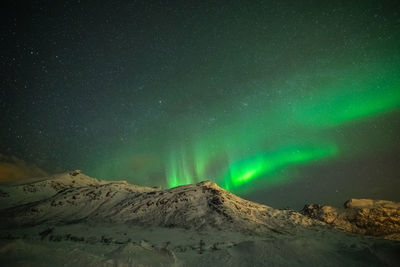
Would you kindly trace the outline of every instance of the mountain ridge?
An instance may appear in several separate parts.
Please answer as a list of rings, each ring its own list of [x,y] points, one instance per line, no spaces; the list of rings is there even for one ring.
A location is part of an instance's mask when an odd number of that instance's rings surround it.
[[[163,190],[159,188],[137,186],[124,181],[104,181],[89,177],[77,170],[71,172],[55,175],[43,180],[30,183],[10,186],[0,188],[0,214],[4,219],[0,224],[12,227],[43,224],[69,224],[81,222],[94,223],[124,223],[145,226],[176,227],[199,230],[212,228],[219,229],[228,229],[246,233],[266,235],[275,233],[286,232],[294,233],[302,228],[313,227],[332,227],[349,232],[378,236],[399,240],[400,224],[400,204],[387,201],[361,200],[351,200],[346,203],[344,211],[328,206],[314,204],[308,205],[300,212],[292,210],[281,210],[243,199],[223,189],[213,182],[205,181],[195,184],[185,185]]]

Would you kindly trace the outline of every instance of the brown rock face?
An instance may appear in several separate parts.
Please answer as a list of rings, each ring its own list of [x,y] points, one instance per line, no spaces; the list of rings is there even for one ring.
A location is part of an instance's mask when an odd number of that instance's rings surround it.
[[[382,236],[386,238],[400,240],[400,203],[382,200],[360,199],[349,199],[344,205],[344,209],[339,209],[329,206],[325,206],[314,204],[305,206],[302,213],[314,219],[317,219],[338,228],[351,232],[375,236]]]
[[[325,206],[317,204],[313,204],[309,205],[306,205],[303,210],[303,213],[308,216],[314,219],[317,219],[330,224],[334,222],[337,218],[338,217],[338,213],[336,209],[330,206]]]

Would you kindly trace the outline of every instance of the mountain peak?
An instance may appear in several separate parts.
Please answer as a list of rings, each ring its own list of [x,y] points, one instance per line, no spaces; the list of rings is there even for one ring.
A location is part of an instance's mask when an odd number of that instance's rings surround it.
[[[400,204],[388,201],[364,199],[351,199],[346,202],[344,209],[312,204],[305,206],[302,213],[291,210],[279,210],[243,199],[227,191],[210,181],[203,181],[196,184],[189,184],[167,189],[137,186],[124,181],[106,182],[89,177],[76,170],[71,172],[60,174],[32,183],[0,188],[0,203],[3,208],[0,212],[0,216],[5,219],[2,223],[6,225],[33,225],[43,223],[53,224],[83,222],[101,222],[124,223],[149,226],[178,227],[192,229],[202,229],[206,228],[227,229],[242,232],[259,234],[294,231],[300,227],[329,224],[350,232],[381,236],[391,236],[388,238],[397,239],[392,234],[400,231]]]
[[[285,226],[305,223],[310,225],[313,221],[302,214],[292,211],[282,211],[263,205],[245,200],[223,189],[213,182],[205,181],[164,190],[146,187],[142,187],[120,182],[107,182],[88,177],[77,170],[69,173],[56,176],[52,178],[28,185],[37,191],[44,186],[56,191],[50,196],[42,196],[39,202],[33,202],[23,201],[1,212],[10,224],[19,225],[34,224],[38,222],[56,223],[60,221],[66,223],[74,221],[109,222],[127,222],[144,225],[190,228],[198,229],[211,227],[221,229],[230,228],[250,232],[269,232]],[[58,186],[54,186],[55,180]],[[72,178],[75,182],[71,182]]]

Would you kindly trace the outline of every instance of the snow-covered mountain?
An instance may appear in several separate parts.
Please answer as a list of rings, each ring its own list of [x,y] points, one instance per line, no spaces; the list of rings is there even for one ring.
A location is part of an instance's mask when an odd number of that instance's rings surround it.
[[[95,188],[102,185],[118,185],[129,191],[140,192],[153,191],[157,189],[146,187],[142,187],[129,184],[125,181],[116,181],[110,182],[96,179],[85,175],[79,170],[75,170],[73,171],[29,181],[27,182],[21,181],[15,184],[0,186],[0,208],[2,209],[17,206],[29,203],[33,203],[40,200],[46,200],[67,189],[72,189],[72,190],[85,187],[90,188]]]
[[[107,183],[93,178],[92,178],[83,174],[78,170],[67,173],[65,173],[37,179],[29,179],[27,182],[21,181],[17,183],[5,186],[0,186],[0,207],[5,208],[29,203],[48,198],[53,196],[61,190],[68,188],[76,188],[84,186],[92,186]]]
[[[148,226],[177,227],[192,229],[204,229],[211,228],[236,230],[251,233],[263,233],[296,231],[296,227],[304,227],[330,225],[351,232],[380,236],[386,236],[397,239],[400,228],[400,204],[387,201],[359,200],[353,200],[346,202],[345,209],[338,209],[330,206],[312,205],[306,205],[302,212],[275,209],[268,206],[245,200],[223,189],[216,184],[208,181],[162,190],[160,188],[144,187],[130,184],[124,181],[110,182],[98,180],[87,176],[78,171],[74,171],[69,173],[65,173],[27,184],[20,184],[1,188],[1,207],[0,214],[3,225],[33,225],[47,223],[59,223],[96,222],[127,223]]]
[[[0,264],[15,266],[23,256],[33,266],[42,266],[42,260],[49,266],[59,265],[80,266],[209,266],[213,265],[252,266],[265,265],[282,266],[395,266],[400,260],[400,243],[381,239],[400,240],[400,204],[388,201],[361,200],[353,199],[347,202],[343,209],[314,204],[306,205],[301,212],[277,209],[245,200],[208,181],[166,189],[139,186],[130,184],[125,181],[103,181],[89,177],[77,170],[33,181],[0,187]],[[349,236],[348,232],[358,234]],[[380,237],[364,237],[363,235]]]
[[[211,227],[219,229],[234,229],[244,231],[260,233],[274,231],[287,231],[289,225],[312,225],[321,223],[297,212],[289,210],[280,210],[245,200],[226,191],[214,183],[208,181],[191,185],[187,185],[165,190],[155,188],[135,186],[125,182],[107,182],[94,179],[77,172],[58,175],[46,180],[33,183],[15,186],[7,191],[8,197],[3,194],[2,203],[10,202],[4,206],[9,208],[1,210],[0,215],[4,218],[3,223],[11,225],[32,225],[46,223],[101,222],[127,222],[140,225],[189,228],[196,229]],[[19,200],[20,194],[13,197],[12,191],[23,192],[29,192],[31,202],[25,197]]]

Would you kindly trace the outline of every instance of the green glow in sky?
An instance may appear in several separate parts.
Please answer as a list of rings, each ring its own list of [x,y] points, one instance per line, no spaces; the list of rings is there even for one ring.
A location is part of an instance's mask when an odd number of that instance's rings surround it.
[[[282,99],[277,96],[266,98],[260,91],[250,99],[252,108],[247,108],[230,115],[228,121],[222,116],[219,124],[207,129],[198,129],[192,139],[182,146],[181,151],[172,148],[166,168],[167,183],[169,187],[210,179],[218,182],[227,189],[236,191],[254,181],[262,179],[264,186],[286,182],[288,178],[277,175],[279,171],[301,164],[310,164],[326,158],[334,160],[338,154],[345,157],[346,145],[330,133],[332,129],[342,130],[353,123],[369,120],[395,110],[400,106],[400,71],[393,66],[384,64],[380,65],[366,65],[363,69],[353,68],[336,71],[334,79],[328,74],[314,77],[304,85],[293,83],[296,89],[293,94],[285,95]],[[281,85],[284,90],[290,92],[291,88],[286,85]],[[309,85],[314,85],[314,89],[304,93]],[[302,91],[301,95],[296,94],[296,91]],[[327,128],[330,132],[324,132]]]
[[[269,16],[258,16],[263,23],[246,24],[253,16],[246,18],[236,25],[221,24],[219,30],[222,35],[232,29],[237,29],[224,37],[213,40],[208,30],[204,32],[205,41],[194,47],[188,43],[183,46],[189,49],[180,56],[176,55],[166,61],[172,64],[163,75],[143,75],[149,82],[126,83],[130,90],[138,93],[132,94],[131,104],[113,101],[112,109],[123,109],[118,113],[108,112],[105,116],[111,118],[118,127],[104,118],[99,128],[109,131],[107,138],[101,139],[101,150],[96,150],[96,157],[91,159],[91,175],[101,178],[129,179],[133,183],[150,186],[155,185],[171,187],[207,180],[211,180],[228,189],[238,193],[255,191],[295,181],[296,177],[308,179],[320,163],[328,165],[327,169],[345,165],[350,170],[337,172],[352,175],[351,168],[359,161],[374,153],[389,154],[398,139],[396,113],[400,111],[400,68],[399,31],[385,20],[374,12],[368,15],[356,5],[354,11],[360,12],[361,20],[348,21],[347,28],[337,22],[351,18],[349,9],[343,9],[343,19],[330,21],[329,17],[316,18],[320,12],[309,16],[310,22],[319,21],[319,25],[330,25],[329,29],[303,23],[303,15],[287,24],[290,19],[285,15],[278,17],[286,19],[272,27],[257,27],[270,25]],[[235,42],[230,38],[239,32],[243,33]],[[287,25],[277,32],[276,27],[282,23]]]
[[[268,182],[280,182],[275,180],[274,173],[279,170],[300,164],[309,163],[313,161],[331,157],[337,155],[338,151],[337,147],[334,145],[325,145],[327,146],[313,147],[292,147],[282,148],[278,150],[257,155],[234,162],[229,165],[229,169],[222,182],[223,185],[231,190],[238,188],[245,184],[250,182],[255,179],[261,178]]]
[[[336,80],[319,89],[323,92],[311,101],[303,103],[304,107],[299,110],[295,115],[299,122],[319,127],[332,127],[341,125],[341,124],[371,117],[395,110],[400,107],[400,71],[391,66],[384,66],[388,70],[383,72],[381,68],[372,68],[366,73],[358,73],[354,71],[348,73],[344,73]]]
[[[165,1],[141,1],[137,5],[125,0],[122,8],[109,10],[108,5],[82,12],[86,5],[68,5],[68,13],[78,16],[74,19],[51,12],[43,17],[43,11],[34,3],[26,19],[36,22],[26,28],[26,33],[13,35],[19,28],[7,30],[11,37],[4,61],[9,67],[0,91],[0,156],[15,156],[53,173],[76,169],[80,169],[90,176],[107,180],[126,180],[136,185],[170,187],[210,180],[244,197],[253,196],[262,202],[267,192],[297,192],[298,200],[303,204],[305,189],[316,195],[329,189],[335,198],[361,195],[386,199],[391,196],[400,201],[393,184],[398,184],[400,148],[400,1],[389,0],[341,1],[214,1],[211,6],[204,0],[195,5],[186,2],[169,4]],[[342,196],[336,196],[336,189],[340,189]]]
[[[193,175],[192,169],[189,167],[189,163],[187,162],[188,158],[185,153],[182,150],[180,155],[177,155],[173,154],[169,157],[170,161],[167,167],[167,178],[168,186],[170,187],[174,187],[185,184],[190,184],[194,182],[195,181]]]

